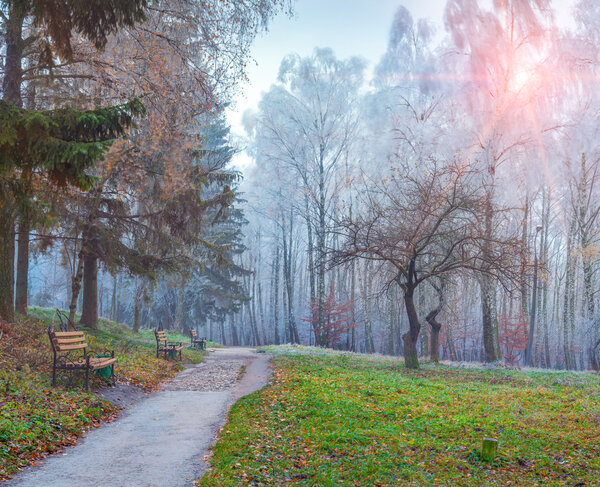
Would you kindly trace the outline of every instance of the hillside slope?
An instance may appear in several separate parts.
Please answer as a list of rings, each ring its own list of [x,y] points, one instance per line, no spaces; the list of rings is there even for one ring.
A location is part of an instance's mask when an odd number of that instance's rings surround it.
[[[74,443],[78,437],[90,428],[99,426],[101,422],[110,420],[118,413],[118,408],[92,393],[86,394],[82,387],[82,372],[76,372],[70,385],[68,375],[63,371],[58,374],[58,388],[51,388],[51,367],[52,355],[46,330],[52,319],[54,310],[31,308],[28,317],[21,317],[16,325],[1,325],[0,352],[0,480],[15,472],[18,468],[34,462],[36,458],[59,450],[63,447]],[[98,328],[93,330],[82,327],[91,350],[113,349],[118,359],[115,371],[118,383],[141,387],[147,391],[155,389],[163,381],[174,376],[181,368],[181,364],[155,357],[155,340],[152,330],[147,330],[136,334],[124,325],[101,320]],[[197,363],[203,359],[203,353],[186,349],[184,353],[184,361]],[[109,386],[103,378],[92,376],[91,391],[97,391]],[[180,335],[168,334],[173,341],[181,341],[187,346],[189,339]]]

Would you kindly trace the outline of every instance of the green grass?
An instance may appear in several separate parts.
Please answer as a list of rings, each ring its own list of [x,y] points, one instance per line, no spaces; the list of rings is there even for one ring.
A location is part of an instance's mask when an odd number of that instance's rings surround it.
[[[35,462],[38,457],[57,451],[76,441],[77,437],[87,430],[113,418],[118,410],[112,405],[83,390],[83,376],[81,372],[75,373],[72,386],[67,383],[68,374],[59,371],[57,388],[51,388],[51,368],[52,354],[46,330],[52,319],[54,310],[31,307],[27,318],[21,316],[17,325],[9,327],[3,325],[4,335],[0,341],[0,481],[14,473],[21,467]],[[146,330],[136,334],[124,325],[101,320],[97,329],[80,328],[86,333],[89,350],[113,349],[118,359],[115,371],[119,383],[130,383],[148,390],[156,389],[161,382],[174,376],[181,368],[181,364],[155,357],[156,342],[152,330]],[[183,349],[184,361],[196,363],[202,361],[204,354],[198,351]],[[91,376],[91,391],[107,385],[102,378]],[[189,338],[167,332],[170,341],[181,341],[187,346]]]
[[[212,468],[199,482],[199,486],[284,485],[339,486],[521,486],[598,485],[600,474],[600,379],[595,375],[566,373],[528,373],[427,366],[417,371],[406,370],[399,360],[317,352],[313,357],[303,349],[274,357],[274,378],[270,386],[239,401],[232,409],[211,461]],[[479,452],[484,436],[499,439],[499,457],[488,464],[480,458]]]

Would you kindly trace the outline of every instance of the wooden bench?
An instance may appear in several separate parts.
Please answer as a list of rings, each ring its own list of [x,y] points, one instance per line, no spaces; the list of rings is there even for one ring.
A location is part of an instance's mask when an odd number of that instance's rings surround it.
[[[154,330],[157,345],[156,356],[159,357],[160,353],[164,353],[164,358],[167,359],[169,354],[172,354],[173,358],[177,358],[177,352],[179,355],[179,360],[182,360],[182,351],[183,347],[182,343],[172,343],[168,342],[168,339],[164,330]]]
[[[89,372],[105,368],[110,366],[112,383],[115,384],[114,373],[114,365],[117,361],[114,355],[114,351],[105,351],[101,353],[90,354],[87,350],[88,346],[84,333],[80,331],[53,331],[49,326],[48,334],[53,353],[52,387],[56,387],[56,374],[57,370],[85,370],[85,387],[87,392],[89,392]],[[97,357],[92,355],[110,355],[106,357]]]
[[[196,330],[192,329],[190,329],[190,336],[191,342],[190,347],[196,349],[205,350],[207,340],[205,339],[207,338],[198,338],[198,336]]]

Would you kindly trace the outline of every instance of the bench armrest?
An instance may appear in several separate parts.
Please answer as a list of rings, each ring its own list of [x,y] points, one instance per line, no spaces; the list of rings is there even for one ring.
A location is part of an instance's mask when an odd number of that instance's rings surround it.
[[[114,358],[115,354],[114,350],[105,349],[103,350],[97,349],[93,349],[89,350],[89,348],[87,354],[90,355],[108,355],[112,358]]]

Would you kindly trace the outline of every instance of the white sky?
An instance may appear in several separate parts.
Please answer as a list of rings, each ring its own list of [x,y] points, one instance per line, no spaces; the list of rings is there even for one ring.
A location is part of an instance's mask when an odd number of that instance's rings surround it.
[[[437,24],[439,29],[443,29],[443,12],[446,0],[296,0],[294,6],[294,16],[290,18],[280,13],[272,22],[268,32],[256,39],[252,49],[253,62],[248,67],[248,83],[244,84],[227,115],[228,121],[234,135],[244,135],[241,119],[246,110],[256,108],[261,96],[276,80],[280,62],[288,53],[297,53],[301,55],[310,55],[315,47],[331,47],[339,58],[358,56],[365,58],[372,66],[377,63],[387,47],[389,32],[393,18],[398,6],[403,5],[412,13],[414,19],[428,18]],[[555,5],[560,11],[559,17],[563,22],[575,0],[554,0]],[[240,152],[233,161],[238,168],[243,169],[251,162],[246,154]]]

